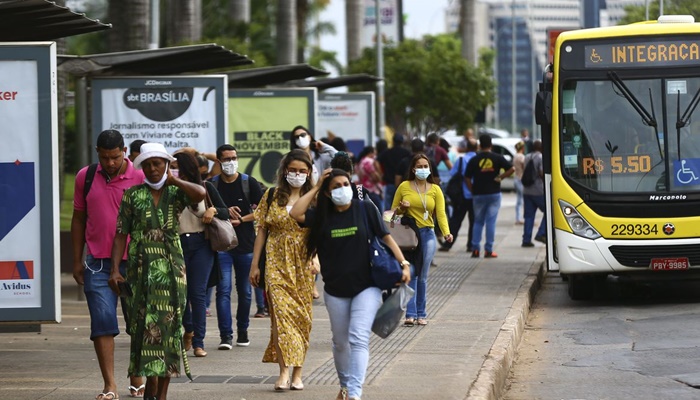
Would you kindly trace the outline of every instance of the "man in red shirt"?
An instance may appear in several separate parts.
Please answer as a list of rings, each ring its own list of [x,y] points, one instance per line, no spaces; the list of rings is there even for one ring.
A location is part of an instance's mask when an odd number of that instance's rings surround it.
[[[97,140],[96,150],[99,162],[94,167],[86,166],[78,172],[75,179],[74,200],[74,208],[71,225],[71,235],[73,247],[73,276],[78,285],[83,285],[91,320],[91,333],[90,338],[93,342],[104,383],[103,391],[97,396],[97,400],[113,400],[118,398],[114,372],[114,338],[119,332],[116,310],[117,304],[117,295],[108,285],[111,269],[110,259],[113,241],[116,233],[116,223],[118,212],[124,191],[133,186],[143,183],[144,179],[143,171],[135,169],[132,163],[126,156],[126,149],[122,135],[117,130],[107,130],[100,133]],[[131,377],[130,390],[133,395],[143,395],[142,377]],[[125,261],[120,266],[123,275],[127,274]],[[87,254],[83,263],[83,249],[87,244]],[[125,251],[123,260],[127,260]]]

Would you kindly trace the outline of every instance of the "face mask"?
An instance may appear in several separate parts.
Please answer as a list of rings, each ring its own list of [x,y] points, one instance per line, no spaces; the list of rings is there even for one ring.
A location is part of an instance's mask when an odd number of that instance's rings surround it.
[[[235,175],[238,169],[238,161],[226,161],[228,162],[223,162],[221,163],[222,171],[225,175],[230,176]]]
[[[338,206],[344,206],[350,204],[352,200],[353,194],[351,186],[344,186],[331,190],[331,199],[334,204]]]
[[[420,180],[426,180],[427,178],[430,174],[430,169],[428,168],[417,168],[415,171],[416,178],[417,178]]]
[[[298,137],[295,142],[298,147],[304,149],[308,148],[311,142],[310,137],[307,133],[306,135],[302,137],[303,136]]]
[[[293,187],[296,188],[303,186],[307,179],[308,174],[294,174],[288,173],[286,177],[287,182]]]
[[[164,185],[168,177],[169,164],[167,164],[163,175],[159,182],[155,183],[150,182],[147,178],[144,179],[144,183],[146,184],[154,190],[160,190]]]

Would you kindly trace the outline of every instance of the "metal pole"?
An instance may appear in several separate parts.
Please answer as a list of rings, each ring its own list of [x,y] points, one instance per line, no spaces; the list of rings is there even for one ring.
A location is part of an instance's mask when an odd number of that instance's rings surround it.
[[[150,38],[149,49],[159,49],[159,37],[160,27],[159,23],[160,19],[160,5],[159,0],[150,0],[150,14],[151,18],[150,25]]]
[[[76,114],[77,142],[79,143],[77,152],[79,164],[81,166],[87,165],[90,161],[89,150],[93,148],[91,144],[91,138],[88,133],[87,96],[88,98],[87,85],[87,78],[81,77],[76,80],[75,100]]]
[[[648,21],[649,19],[649,4],[648,0],[645,0],[645,21]]]
[[[664,0],[659,0],[660,8],[659,16],[660,16],[664,15]]]
[[[516,21],[516,15],[515,10],[516,0],[513,0],[511,5],[512,9],[512,34],[511,41],[512,39],[511,48],[512,52],[511,63],[511,93],[511,132],[514,133],[517,131],[516,122],[516,92],[517,88],[516,83]]]
[[[379,79],[377,83],[377,101],[378,105],[377,114],[378,119],[377,124],[377,140],[384,138],[385,114],[384,83],[383,49],[383,44],[381,32],[381,23],[380,0],[375,0],[376,33],[377,61],[377,75]]]

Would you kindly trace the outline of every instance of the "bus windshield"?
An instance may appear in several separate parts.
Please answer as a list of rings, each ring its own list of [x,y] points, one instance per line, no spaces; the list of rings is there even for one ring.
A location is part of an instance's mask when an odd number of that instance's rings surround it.
[[[560,128],[562,169],[565,177],[597,192],[633,193],[673,193],[700,191],[700,107],[696,108],[700,97],[700,77],[684,77],[644,79],[620,78],[612,71],[605,80],[568,80],[564,82],[560,98],[561,111]]]

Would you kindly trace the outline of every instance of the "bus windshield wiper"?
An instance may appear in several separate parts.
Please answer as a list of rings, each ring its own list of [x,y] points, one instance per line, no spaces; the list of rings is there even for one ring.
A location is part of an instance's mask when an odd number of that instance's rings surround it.
[[[623,95],[642,118],[642,120],[645,125],[653,127],[655,132],[655,136],[661,157],[663,159],[663,153],[658,135],[658,127],[654,112],[653,99],[651,88],[649,89],[650,103],[652,110],[652,115],[646,109],[620,78],[615,71],[609,71],[608,76],[615,86]]]
[[[619,77],[615,71],[611,71],[607,73],[609,77],[615,86],[622,94],[628,101],[641,117],[645,125],[650,126],[657,127],[657,122],[652,114],[651,115],[636,97]],[[652,105],[652,112],[653,110],[653,103]]]
[[[700,101],[700,88],[696,92],[694,96],[688,105],[688,106],[681,117],[680,110],[680,90],[677,91],[677,119],[676,123],[677,135],[678,159],[681,159],[681,142],[680,138],[681,132],[681,128],[687,126],[691,116]]]

